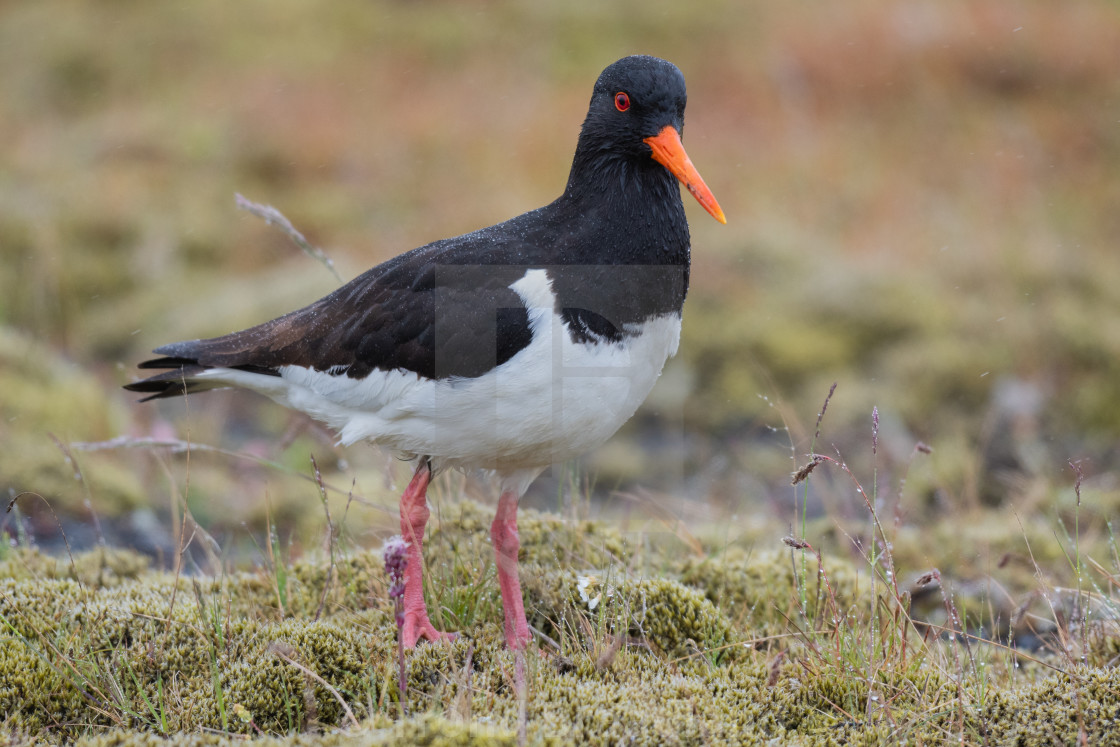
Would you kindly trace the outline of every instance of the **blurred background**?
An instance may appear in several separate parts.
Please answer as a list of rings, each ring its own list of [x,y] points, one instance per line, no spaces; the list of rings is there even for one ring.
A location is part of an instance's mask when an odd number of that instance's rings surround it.
[[[1118,4],[935,0],[757,3],[434,1],[173,3],[40,1],[0,3],[0,487],[18,503],[1,524],[8,535],[54,547],[62,526],[73,546],[123,542],[159,555],[172,551],[185,509],[225,546],[279,527],[293,547],[322,541],[324,518],[308,455],[317,459],[335,517],[358,542],[372,543],[395,530],[395,501],[409,468],[368,447],[335,448],[332,435],[254,394],[221,392],[145,406],[120,389],[153,347],[171,341],[223,334],[312,302],[339,282],[274,228],[235,207],[234,194],[275,206],[331,257],[345,279],[414,246],[503,220],[560,195],[594,80],[603,67],[627,53],[655,54],[677,63],[688,79],[687,150],[729,217],[722,227],[686,199],[693,235],[693,276],[680,349],[645,408],[613,441],[581,463],[553,469],[525,500],[534,507],[621,515],[625,522],[729,523],[770,533],[792,523],[798,500],[830,521],[864,511],[850,480],[837,472],[792,489],[789,476],[816,450],[842,460],[906,524],[975,515],[1026,515],[1073,502],[1071,459],[1082,461],[1087,512],[1114,516],[1120,421],[1120,9]],[[452,474],[439,487],[445,501],[463,492],[488,499],[485,486]],[[837,384],[818,432],[818,415],[833,383]]]

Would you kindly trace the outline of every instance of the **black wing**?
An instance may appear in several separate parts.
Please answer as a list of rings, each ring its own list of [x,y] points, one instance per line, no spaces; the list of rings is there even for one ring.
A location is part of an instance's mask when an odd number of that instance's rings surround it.
[[[125,387],[155,398],[177,396],[205,387],[191,377],[209,368],[225,367],[278,376],[280,367],[292,365],[361,379],[374,370],[403,369],[431,379],[476,377],[509,360],[531,341],[528,313],[521,299],[509,286],[520,278],[525,269],[509,264],[462,264],[456,259],[468,253],[460,248],[466,236],[418,248],[375,267],[315,303],[258,326],[216,338],[173,343],[154,350],[163,357],[140,363],[140,368],[169,370]]]

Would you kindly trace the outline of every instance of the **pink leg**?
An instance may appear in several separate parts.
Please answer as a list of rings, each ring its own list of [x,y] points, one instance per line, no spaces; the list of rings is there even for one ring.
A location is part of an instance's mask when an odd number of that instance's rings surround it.
[[[502,493],[491,529],[491,537],[494,548],[504,611],[507,647],[518,652],[526,647],[530,638],[518,574],[518,553],[520,547],[516,516],[519,496],[516,492],[508,491]]]
[[[432,641],[443,639],[454,639],[458,634],[437,631],[429,620],[423,594],[423,576],[422,543],[427,521],[430,514],[426,500],[426,490],[431,478],[431,471],[428,463],[422,461],[400,500],[401,533],[408,545],[405,572],[405,588],[403,596],[404,614],[404,623],[400,632],[405,648],[413,648],[421,637]]]

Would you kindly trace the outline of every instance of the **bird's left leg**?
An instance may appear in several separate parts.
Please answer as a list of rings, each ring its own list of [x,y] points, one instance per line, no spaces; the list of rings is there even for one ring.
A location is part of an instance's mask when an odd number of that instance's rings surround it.
[[[435,641],[445,638],[454,639],[457,634],[437,630],[429,620],[423,593],[423,576],[422,541],[430,511],[427,506],[426,491],[432,476],[430,464],[426,460],[422,460],[400,500],[400,522],[402,535],[407,544],[407,563],[405,567],[405,587],[403,596],[404,612],[404,622],[400,633],[405,648],[413,648],[421,637]]]

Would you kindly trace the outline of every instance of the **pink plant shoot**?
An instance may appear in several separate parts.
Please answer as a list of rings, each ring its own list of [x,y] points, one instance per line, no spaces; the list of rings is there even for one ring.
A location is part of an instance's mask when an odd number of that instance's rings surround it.
[[[395,535],[385,542],[382,552],[385,569],[390,582],[389,591],[389,597],[394,600],[396,611],[398,628],[403,625],[403,611],[401,602],[405,589],[405,569],[407,565],[407,544],[400,535]]]
[[[382,551],[384,565],[389,581],[389,597],[393,600],[396,624],[398,629],[398,688],[402,714],[407,714],[406,698],[407,694],[407,672],[405,664],[405,651],[401,634],[405,619],[403,604],[403,596],[406,588],[405,571],[408,562],[407,553],[408,546],[402,536],[396,535],[387,540]]]

